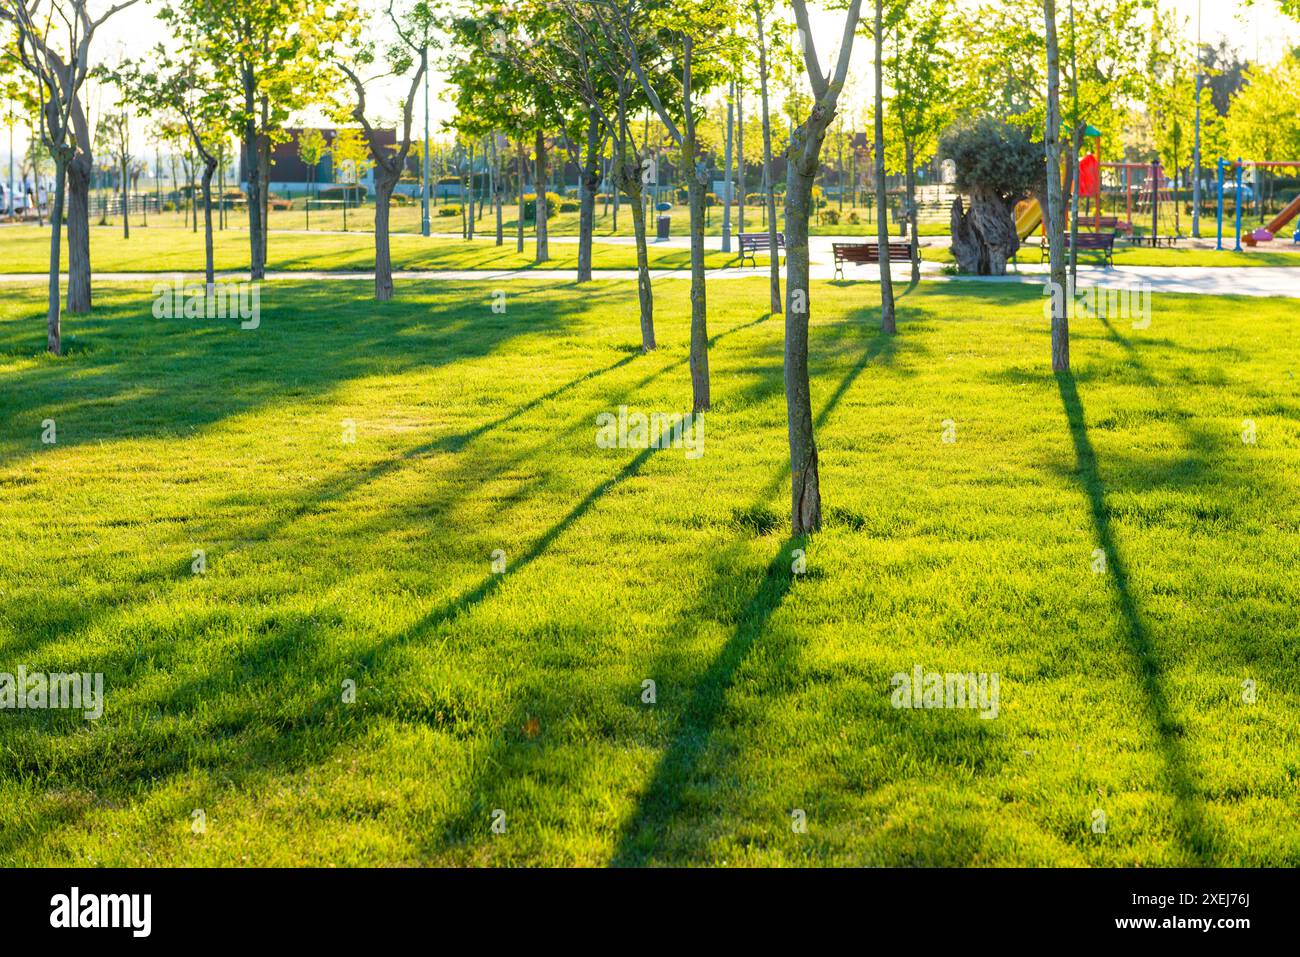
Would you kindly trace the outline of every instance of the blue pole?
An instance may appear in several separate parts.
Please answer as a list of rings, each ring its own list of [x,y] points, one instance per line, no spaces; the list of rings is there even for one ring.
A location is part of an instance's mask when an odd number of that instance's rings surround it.
[[[1242,160],[1239,156],[1237,167],[1236,178],[1236,194],[1235,198],[1236,212],[1236,240],[1235,251],[1242,252],[1241,236],[1243,207],[1242,202],[1242,190],[1244,165]]]
[[[1217,239],[1216,250],[1223,250],[1223,241],[1224,187],[1224,161],[1221,156],[1217,161],[1218,179],[1217,206]]]

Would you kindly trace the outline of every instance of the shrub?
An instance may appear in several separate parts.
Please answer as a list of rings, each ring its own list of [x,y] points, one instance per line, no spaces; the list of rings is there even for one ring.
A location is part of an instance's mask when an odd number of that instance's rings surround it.
[[[838,209],[829,208],[822,211],[821,216],[824,223],[828,225],[839,225],[840,216]]]
[[[762,205],[766,203],[766,193],[749,193],[745,197],[746,204],[753,205]]]
[[[953,159],[956,169],[956,189],[969,194],[995,195],[1008,205],[1013,204],[1025,196],[1044,179],[1045,167],[1042,145],[1031,142],[1023,130],[991,118],[982,118],[973,122],[955,126],[944,135],[940,144],[940,156]]]
[[[536,217],[536,203],[537,197],[535,193],[531,193],[524,196],[524,221],[533,221]],[[549,191],[545,194],[548,219],[556,214],[560,207],[561,198],[558,194]]]
[[[458,205],[450,206],[444,205],[438,208],[438,215],[445,217],[458,217],[462,215],[462,207]]]
[[[848,214],[846,218],[847,223],[856,225],[860,223],[861,221],[860,217],[856,210],[851,210]]]
[[[559,207],[559,212],[566,213],[578,212],[580,209],[580,202],[566,199],[560,202]]]

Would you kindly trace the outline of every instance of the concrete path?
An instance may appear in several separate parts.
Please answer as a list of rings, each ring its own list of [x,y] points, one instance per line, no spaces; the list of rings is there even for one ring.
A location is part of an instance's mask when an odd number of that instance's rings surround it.
[[[1145,284],[1154,292],[1293,298],[1300,299],[1300,268],[1282,267],[1220,268],[1207,267],[1079,266],[1080,286],[1132,288]],[[519,269],[511,270],[471,270],[395,271],[394,281],[432,280],[458,282],[490,283],[530,280],[573,283],[574,270]],[[952,276],[944,273],[942,265],[924,262],[922,272],[924,281],[965,281],[972,282],[1041,284],[1048,267],[1040,264],[1025,265],[1003,277]],[[302,271],[268,272],[267,281],[305,281],[346,280],[372,283],[372,274],[362,271]],[[187,281],[202,281],[202,273],[123,272],[94,274],[97,282],[169,283],[179,277]],[[710,269],[707,280],[714,282],[768,276],[767,267]],[[49,278],[44,274],[0,274],[0,284],[44,284]],[[878,277],[877,267],[851,267],[846,267],[846,280],[874,282]],[[595,270],[596,280],[636,281],[636,270]],[[659,269],[651,271],[652,280],[689,279],[688,269]],[[811,266],[812,279],[831,280],[834,274],[832,265],[822,263]],[[891,269],[896,283],[910,280],[910,267],[904,263]],[[222,280],[247,281],[248,272],[226,272],[217,274]]]

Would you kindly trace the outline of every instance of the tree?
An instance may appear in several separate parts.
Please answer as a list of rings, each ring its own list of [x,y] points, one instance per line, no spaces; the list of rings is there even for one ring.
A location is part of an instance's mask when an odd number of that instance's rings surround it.
[[[886,59],[885,65],[894,94],[889,101],[886,121],[894,133],[884,151],[889,172],[903,172],[906,178],[907,210],[912,250],[912,283],[920,282],[920,267],[916,197],[916,169],[918,164],[932,157],[938,145],[938,137],[955,116],[955,97],[951,80],[954,69],[953,56],[944,44],[954,0],[918,0],[906,6],[894,25],[895,39],[893,55]],[[902,156],[898,156],[900,143]]]
[[[708,411],[710,404],[704,236],[705,192],[709,176],[708,167],[698,148],[696,97],[712,80],[705,43],[702,69],[697,69],[697,37],[722,37],[726,26],[727,7],[717,0],[706,0],[690,8],[656,6],[634,18],[632,5],[609,1],[602,4],[623,42],[631,68],[647,99],[679,149],[687,184],[690,212],[691,280],[690,298],[692,303],[690,362],[694,412]],[[675,111],[668,110],[639,54],[645,40],[636,38],[633,31],[659,33],[672,38],[680,52],[680,107]]]
[[[1047,77],[1048,84],[1045,139],[1047,216],[1046,223],[1050,257],[1051,337],[1052,369],[1057,373],[1069,371],[1068,309],[1070,298],[1066,285],[1067,273],[1064,244],[1064,205],[1060,172],[1061,162],[1061,143],[1060,75],[1055,0],[1043,0],[1043,13],[1046,31]]]
[[[47,320],[47,350],[56,356],[61,354],[59,283],[63,219],[67,184],[74,184],[69,209],[69,312],[78,312],[90,309],[88,192],[91,141],[79,93],[90,71],[90,45],[96,31],[115,14],[137,0],[122,0],[94,19],[90,14],[87,0],[5,0],[0,7],[0,19],[14,26],[16,59],[35,80],[39,109],[38,135],[50,151],[55,167],[55,195],[51,218],[51,244],[48,315]]]
[[[884,0],[876,0],[874,24],[872,31],[875,43],[874,69],[875,91],[874,120],[874,148],[875,184],[877,203],[877,232],[881,293],[881,328],[884,333],[893,334],[896,330],[895,304],[888,246],[889,242],[886,192],[883,83],[884,69],[883,43],[886,27]]]
[[[328,145],[321,131],[315,128],[308,128],[300,131],[297,140],[297,149],[299,157],[308,169],[309,181],[309,190],[312,198],[316,197],[316,178],[319,165],[322,160],[328,153]],[[310,229],[310,201],[307,203],[307,224]]]
[[[772,314],[780,314],[782,310],[780,275],[780,257],[777,239],[775,189],[772,161],[773,157],[768,85],[769,76],[767,48],[764,32],[764,21],[768,11],[761,0],[754,0],[753,7],[758,42],[763,156],[763,185],[766,196],[770,260],[770,310]]]
[[[202,51],[216,89],[223,91],[227,112],[222,124],[240,132],[243,165],[247,178],[251,279],[262,280],[265,274],[268,233],[268,195],[271,145],[285,136],[283,126],[288,116],[314,102],[324,102],[332,92],[331,77],[324,60],[333,41],[358,18],[349,1],[324,5],[313,0],[172,0],[167,9],[170,22],[182,22],[207,39]]]
[[[361,129],[354,127],[340,127],[335,133],[330,148],[334,161],[334,170],[336,182],[343,184],[343,229],[347,231],[347,212],[356,186],[361,183],[372,161],[367,141]]]
[[[128,173],[132,160],[130,132],[132,117],[126,104],[122,103],[115,109],[108,110],[100,117],[95,136],[99,141],[99,151],[113,157],[119,178],[119,189],[122,208],[122,227],[124,239],[129,239],[129,180]]]
[[[846,78],[860,14],[861,0],[850,0],[836,63],[832,74],[823,73],[810,26],[805,0],[793,0],[804,60],[814,99],[809,115],[795,131],[787,151],[787,178],[785,204],[787,287],[784,370],[792,476],[792,531],[796,536],[818,530],[822,521],[817,451],[813,429],[808,364],[809,299],[810,295],[808,233],[813,185],[820,166],[820,151],[827,130],[836,115],[837,102]],[[877,0],[877,31],[880,27],[881,9]]]
[[[48,320],[50,352],[61,353],[58,307],[59,245],[66,196],[69,257],[67,307],[70,313],[86,313],[91,307],[91,277],[89,243],[89,183],[93,168],[91,135],[79,94],[91,68],[90,46],[95,33],[115,15],[138,0],[119,0],[96,18],[90,13],[90,0],[0,0],[0,21],[7,21],[15,28],[15,57],[34,80],[41,112],[38,135],[48,143],[56,168],[55,203],[59,218],[53,229],[51,267],[53,302]]]
[[[1005,275],[1008,260],[1019,250],[1020,244],[1012,211],[1015,205],[1043,182],[1043,156],[1041,147],[1031,143],[1022,129],[991,117],[955,125],[946,132],[940,142],[940,155],[953,161],[956,173],[955,187],[968,198],[966,206],[960,197],[954,200],[952,211],[952,251],[961,271],[978,275]]]
[[[337,65],[351,83],[355,96],[351,116],[361,126],[375,173],[375,299],[383,301],[393,298],[392,267],[390,245],[390,212],[392,195],[404,169],[411,144],[414,99],[428,67],[428,50],[433,41],[433,13],[427,0],[417,0],[400,14],[395,13],[392,1],[386,9],[398,40],[389,46],[386,57],[392,76],[401,77],[411,73],[411,80],[405,99],[401,102],[402,118],[401,133],[395,148],[382,143],[366,114],[366,86],[358,71],[375,60],[373,48],[368,45],[359,49],[353,57],[337,59]]]
[[[1252,68],[1245,73],[1245,84],[1231,101],[1231,108],[1225,121],[1232,154],[1260,160],[1293,160],[1300,156],[1300,59],[1290,55],[1272,68]]]

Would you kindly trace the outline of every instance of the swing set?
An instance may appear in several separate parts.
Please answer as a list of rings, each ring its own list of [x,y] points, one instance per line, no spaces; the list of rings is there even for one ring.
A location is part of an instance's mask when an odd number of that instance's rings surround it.
[[[1296,197],[1267,225],[1243,236],[1242,225],[1244,206],[1242,199],[1245,167],[1250,166],[1255,170],[1254,181],[1259,185],[1259,171],[1267,169],[1300,169],[1300,161],[1245,161],[1240,158],[1236,162],[1218,158],[1217,233],[1216,250],[1223,250],[1223,226],[1225,199],[1225,179],[1229,173],[1234,179],[1235,231],[1235,251],[1243,252],[1243,242],[1249,246],[1270,242],[1282,232],[1290,222],[1300,216],[1300,194]],[[1293,242],[1300,245],[1300,224],[1293,235]]]

